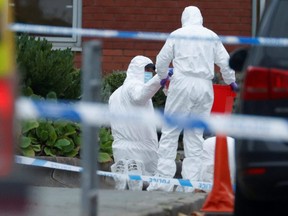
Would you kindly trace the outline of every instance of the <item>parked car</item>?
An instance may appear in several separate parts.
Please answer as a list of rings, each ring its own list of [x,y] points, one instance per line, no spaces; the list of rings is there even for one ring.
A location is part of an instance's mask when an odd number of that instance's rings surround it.
[[[235,216],[264,215],[276,215],[280,210],[287,212],[283,214],[288,214],[288,142],[278,141],[265,141],[245,139],[238,139],[235,146],[236,156],[236,171]],[[288,47],[264,46],[255,46],[247,48],[243,48],[231,54],[230,63],[230,67],[236,70],[243,72],[243,79],[240,86],[241,90],[239,94],[239,102],[235,112],[239,114],[275,117],[288,118]],[[266,9],[261,20],[257,35],[259,37],[288,38],[288,0],[272,0]]]

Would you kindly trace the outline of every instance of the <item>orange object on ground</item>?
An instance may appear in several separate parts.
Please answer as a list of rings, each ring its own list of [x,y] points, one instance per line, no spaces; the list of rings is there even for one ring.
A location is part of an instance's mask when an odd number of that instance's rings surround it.
[[[232,213],[234,210],[234,194],[230,177],[229,163],[228,156],[227,137],[224,135],[216,135],[216,140],[214,170],[214,180],[212,190],[208,195],[204,204],[201,210],[202,212],[217,213]],[[232,91],[230,86],[217,85],[213,84],[214,92],[214,101],[211,113],[212,112],[217,113],[231,113],[233,109],[234,99],[236,97],[236,93]]]
[[[221,213],[229,213],[233,212],[234,208],[234,195],[230,175],[228,160],[228,155],[227,140],[226,136],[222,136],[218,135],[216,138],[215,160],[214,171],[214,179],[212,191],[208,195],[204,204],[201,210],[202,212]]]

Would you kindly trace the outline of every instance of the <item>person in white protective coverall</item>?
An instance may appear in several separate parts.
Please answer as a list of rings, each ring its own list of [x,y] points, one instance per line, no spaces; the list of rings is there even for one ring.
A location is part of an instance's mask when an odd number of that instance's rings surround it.
[[[229,55],[216,34],[203,26],[203,19],[200,11],[197,7],[189,6],[184,9],[181,19],[182,27],[172,32],[157,56],[156,61],[156,73],[161,77],[161,82],[165,80],[167,69],[172,61],[173,67],[173,75],[170,81],[164,112],[169,115],[178,114],[188,117],[195,115],[206,117],[210,115],[211,109],[213,104],[214,96],[212,80],[214,76],[214,64],[219,66],[225,83],[231,86],[232,89],[237,87],[235,80],[235,71],[231,70],[228,65]],[[175,158],[176,158],[179,136],[183,128],[173,125],[166,124],[162,127],[160,143],[159,143],[157,171],[156,176],[171,178],[174,176],[176,169]],[[201,167],[201,158],[203,147],[203,128],[192,129],[188,128],[183,130],[184,158],[182,165],[182,177],[191,181],[198,181]],[[148,191],[159,190],[172,191],[174,186],[155,183],[151,183],[147,189]],[[188,40],[187,37],[211,37],[211,41]],[[191,192],[195,190],[190,187],[178,187],[179,191]]]
[[[203,147],[203,152],[201,162],[202,160],[201,166],[200,177],[199,181],[213,183],[214,177],[214,171],[215,157],[216,137],[214,136],[208,138],[204,140]],[[231,182],[233,185],[235,182],[235,139],[231,137],[227,137],[227,145],[228,153],[229,167]]]
[[[114,139],[112,146],[113,154],[115,163],[111,168],[112,171],[123,173],[146,175],[154,175],[156,170],[158,157],[157,155],[158,143],[158,139],[156,127],[153,122],[144,124],[136,122],[135,123],[115,122],[111,121],[111,125],[112,135]],[[153,76],[151,69],[155,72],[155,66],[149,58],[142,56],[136,56],[131,61],[128,68],[126,78],[122,86],[121,86],[109,97],[109,108],[111,112],[122,113],[129,113],[135,107],[142,108],[153,114],[154,110],[151,98],[161,88],[160,81],[161,81],[158,75]],[[124,184],[118,184],[117,189],[126,189],[126,184],[124,180]],[[131,189],[129,185],[129,180],[128,183],[129,189]]]

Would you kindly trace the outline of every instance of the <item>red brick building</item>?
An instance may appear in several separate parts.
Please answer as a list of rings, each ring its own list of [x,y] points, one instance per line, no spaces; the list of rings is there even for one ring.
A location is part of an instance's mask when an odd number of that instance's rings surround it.
[[[186,6],[193,5],[199,7],[204,18],[204,26],[208,27],[219,35],[229,35],[250,36],[254,35],[259,17],[268,1],[256,0],[152,0],[46,0],[39,0],[35,1],[27,0],[14,0],[13,6],[15,7],[16,15],[16,21],[27,23],[55,26],[59,26],[107,30],[156,32],[169,33],[174,30],[181,27],[181,15],[183,10]],[[131,58],[140,54],[149,57],[154,61],[156,56],[165,42],[163,41],[140,40],[109,38],[97,38],[103,42],[103,57],[102,66],[104,74],[110,73],[115,70],[126,70]],[[44,35],[44,37],[53,42],[54,48],[62,48],[71,47],[75,54],[75,65],[80,68],[82,57],[82,49],[84,41],[95,39],[91,37],[81,37],[76,35],[70,36],[54,36]],[[235,49],[235,46],[229,46],[225,45],[229,52]]]
[[[183,10],[186,6],[193,5],[199,7],[202,13],[204,20],[204,25],[214,31],[219,35],[228,35],[251,36],[252,8],[251,0],[197,0],[193,1],[189,0],[107,0],[103,1],[91,0],[83,0],[82,28],[111,29],[125,31],[133,31],[160,32],[169,33],[177,28],[181,27],[181,15]],[[101,39],[103,42],[103,61],[102,63],[103,73],[109,73],[114,70],[126,70],[131,58],[140,54],[149,57],[154,61],[156,56],[165,42],[163,41],[157,41],[125,39]],[[76,57],[76,64],[80,66],[81,56],[79,52]],[[234,46],[226,46],[229,52],[236,48]],[[89,40],[92,38],[83,38],[83,41]]]

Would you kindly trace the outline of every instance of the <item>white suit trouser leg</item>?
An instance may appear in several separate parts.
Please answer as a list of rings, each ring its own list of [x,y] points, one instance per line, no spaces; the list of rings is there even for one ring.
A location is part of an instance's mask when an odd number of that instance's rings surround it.
[[[187,116],[187,117],[195,115],[204,117],[209,116],[213,102],[213,89],[212,82],[208,80],[199,79],[192,77],[177,79],[176,77],[171,80],[169,92],[167,96],[165,107],[165,114],[174,115],[180,115],[183,117]],[[158,152],[157,174],[164,177],[171,178],[175,175],[176,169],[176,165],[175,161],[177,152],[179,136],[182,128],[177,128],[177,126],[163,125],[162,131]],[[183,161],[182,168],[185,168],[182,172],[183,178],[191,180],[198,180],[200,171],[200,162],[202,153],[203,135],[203,130],[198,130],[184,129],[184,151],[187,158]]]
[[[177,153],[178,144],[178,140],[181,130],[174,126],[175,127],[164,126],[162,130],[162,131],[159,148],[158,151],[158,155],[159,157],[157,167],[157,173],[161,176],[171,178],[175,175],[176,171],[176,165],[175,161]]]
[[[188,179],[194,181],[198,181],[199,179],[201,164],[201,159],[203,148],[203,140],[204,142],[203,135],[203,130],[201,129],[196,129],[192,130],[184,130],[183,139],[185,157],[183,161],[182,168],[182,175],[183,179]]]
[[[170,127],[166,125],[162,128],[162,132],[158,151],[158,155],[159,157],[157,167],[157,174],[154,176],[169,178],[173,178],[176,172],[176,165],[175,161],[177,153],[178,143],[178,138],[180,134],[181,130],[180,130],[176,127]],[[174,187],[174,185],[170,184],[157,183],[153,182],[154,183],[150,183],[149,188],[148,186],[147,191],[159,190],[164,191],[173,191]]]

